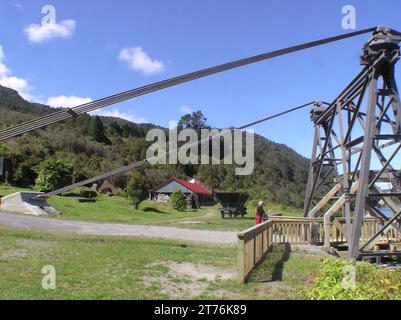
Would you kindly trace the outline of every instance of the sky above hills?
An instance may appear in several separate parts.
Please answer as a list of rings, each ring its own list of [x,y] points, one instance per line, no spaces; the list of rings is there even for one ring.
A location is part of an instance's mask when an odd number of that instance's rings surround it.
[[[113,1],[71,1],[1,0],[0,5],[0,84],[16,89],[27,99],[55,106],[72,106],[202,68],[285,47],[351,31],[342,29],[342,6],[352,4],[356,9],[356,28],[361,29],[384,24],[401,31],[401,1],[320,1],[316,0],[304,1],[187,0]],[[360,70],[359,55],[363,44],[370,36],[366,35],[289,55],[216,75],[118,104],[98,112],[103,115],[118,116],[136,122],[150,122],[164,126],[190,111],[202,110],[211,125],[218,127],[237,126],[313,100],[332,101],[336,96]],[[304,156],[310,157],[313,129],[306,109],[255,127],[256,132],[273,141],[286,144]],[[56,11],[55,24],[42,25],[42,20],[50,11],[41,9],[46,5],[52,5]]]

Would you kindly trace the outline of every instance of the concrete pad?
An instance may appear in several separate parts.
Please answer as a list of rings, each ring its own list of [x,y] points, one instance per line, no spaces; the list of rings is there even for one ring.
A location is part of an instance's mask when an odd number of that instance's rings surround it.
[[[37,216],[42,215],[57,214],[58,212],[47,203],[46,199],[36,199],[35,197],[44,194],[41,192],[27,192],[18,192],[1,198],[1,202],[0,209],[6,211],[19,213],[33,215]]]

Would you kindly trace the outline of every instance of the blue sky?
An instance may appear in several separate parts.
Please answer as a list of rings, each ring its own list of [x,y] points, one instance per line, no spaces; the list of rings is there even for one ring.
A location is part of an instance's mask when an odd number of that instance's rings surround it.
[[[202,68],[252,55],[346,32],[341,25],[342,15],[341,10],[344,5],[353,4],[357,10],[357,30],[381,24],[401,30],[401,4],[400,0],[388,1],[306,1],[181,0],[119,1],[70,1],[1,0],[0,8],[0,67],[7,68],[7,81],[18,88],[21,93],[33,100],[55,103],[62,101],[84,101],[77,98],[95,99]],[[213,127],[236,126],[314,100],[331,101],[360,70],[359,55],[362,46],[369,36],[365,35],[248,66],[165,90],[109,107],[102,112],[106,114],[121,114],[129,119],[150,122],[165,126],[172,120],[178,120],[185,110],[202,110]],[[274,141],[286,144],[306,157],[310,157],[313,129],[309,117],[309,110],[306,109],[255,127],[256,132]],[[46,39],[46,32],[38,29],[44,16],[41,12],[43,6],[49,4],[56,8],[56,21],[62,28],[52,31],[54,36]]]

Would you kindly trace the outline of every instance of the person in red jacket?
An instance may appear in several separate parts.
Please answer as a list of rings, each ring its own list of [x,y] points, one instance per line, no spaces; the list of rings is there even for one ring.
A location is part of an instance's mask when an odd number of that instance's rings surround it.
[[[259,201],[257,206],[256,213],[256,223],[257,225],[261,223],[265,220],[267,220],[267,216],[264,209],[264,203],[263,201]]]

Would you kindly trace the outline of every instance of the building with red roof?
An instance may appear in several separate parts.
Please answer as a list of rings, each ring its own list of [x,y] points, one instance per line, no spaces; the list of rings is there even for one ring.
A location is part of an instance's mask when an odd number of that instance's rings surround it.
[[[210,205],[215,203],[214,196],[215,190],[211,187],[201,181],[196,179],[192,179],[188,181],[172,177],[166,181],[153,189],[149,190],[149,198],[156,201],[161,202],[168,202],[172,193],[177,190],[181,190],[187,198],[189,202],[191,202],[193,207],[199,208],[201,204],[202,205]]]

